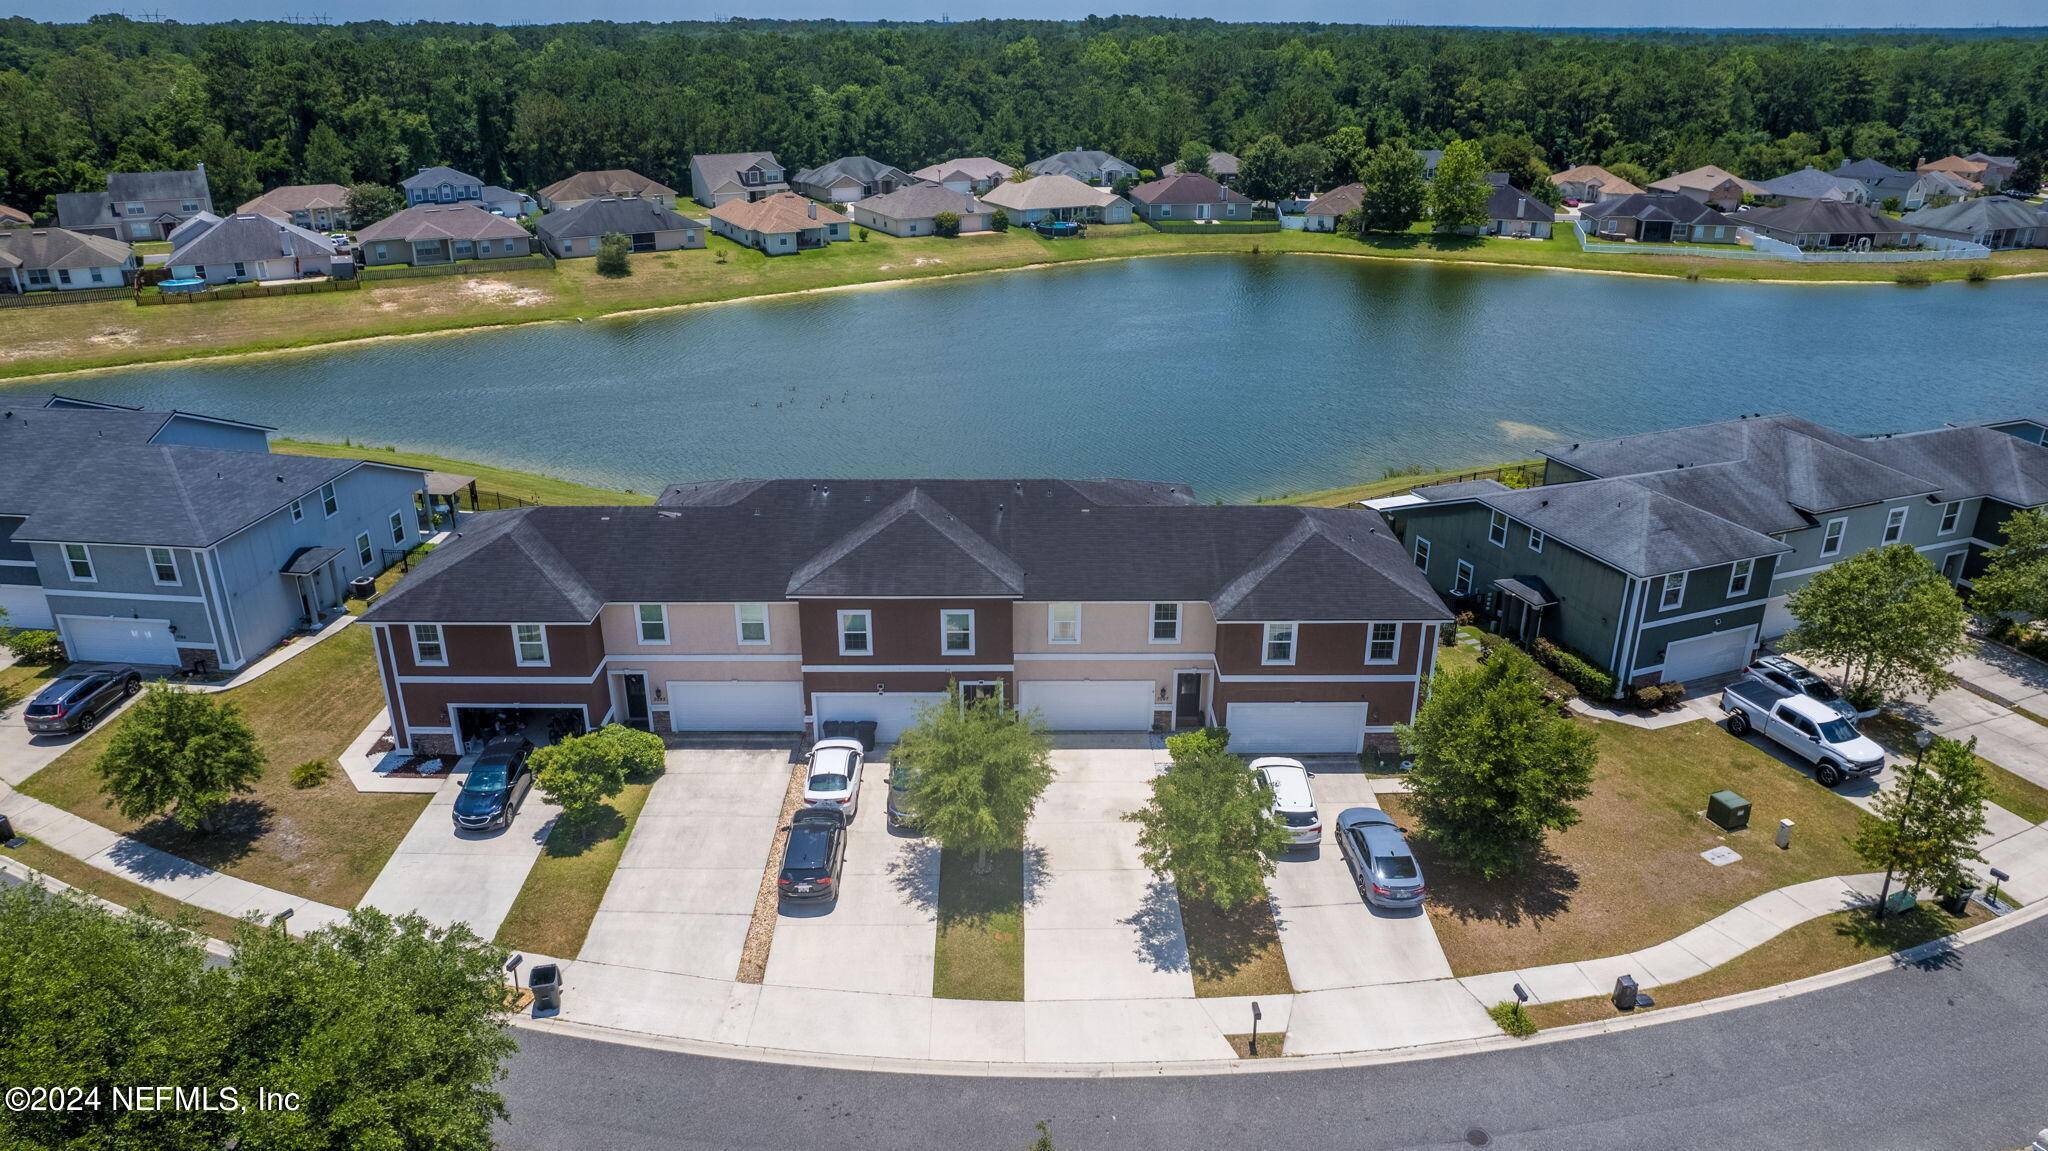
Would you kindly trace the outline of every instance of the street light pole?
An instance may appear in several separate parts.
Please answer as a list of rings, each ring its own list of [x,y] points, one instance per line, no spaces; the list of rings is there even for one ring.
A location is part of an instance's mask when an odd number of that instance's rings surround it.
[[[1933,734],[1924,728],[1915,732],[1916,754],[1908,781],[1903,808],[1901,812],[1898,833],[1902,838],[1906,829],[1906,818],[1910,814],[1913,795],[1919,778],[1925,751],[1931,745]],[[1876,919],[1881,923],[1887,914],[1887,908],[1894,867],[1888,863],[1876,911]]]

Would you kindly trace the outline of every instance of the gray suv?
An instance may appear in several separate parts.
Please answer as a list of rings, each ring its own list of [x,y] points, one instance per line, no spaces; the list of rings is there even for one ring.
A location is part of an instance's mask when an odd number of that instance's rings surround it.
[[[46,686],[24,710],[24,721],[30,731],[37,734],[65,734],[87,732],[103,717],[141,689],[141,675],[135,668],[125,665],[93,665],[72,668]]]

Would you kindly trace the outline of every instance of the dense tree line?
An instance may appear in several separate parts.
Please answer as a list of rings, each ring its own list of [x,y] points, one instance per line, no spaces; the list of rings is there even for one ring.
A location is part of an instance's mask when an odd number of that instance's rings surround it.
[[[145,24],[107,15],[73,26],[0,19],[0,202],[46,213],[52,193],[97,187],[104,172],[207,164],[224,207],[281,182],[395,182],[424,164],[445,163],[510,186],[535,187],[580,169],[628,165],[683,189],[692,152],[769,148],[794,167],[859,153],[910,167],[961,154],[1021,161],[1067,147],[1102,147],[1145,169],[1163,167],[1193,141],[1240,153],[1266,137],[1347,179],[1376,145],[1396,139],[1427,148],[1457,138],[1522,137],[1551,168],[1589,161],[1667,172],[1710,162],[1765,178],[1809,162],[1868,155],[1899,165],[1956,151],[2038,152],[2048,140],[2048,41],[2037,37],[1949,34],[1602,34],[1221,23],[1133,17],[906,25],[747,21],[718,24],[409,25]]]

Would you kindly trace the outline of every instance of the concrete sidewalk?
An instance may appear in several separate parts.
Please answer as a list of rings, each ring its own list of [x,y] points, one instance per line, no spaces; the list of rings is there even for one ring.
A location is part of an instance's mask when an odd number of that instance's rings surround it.
[[[415,912],[439,926],[465,922],[481,939],[492,939],[517,897],[561,810],[535,792],[529,794],[510,828],[482,833],[456,830],[451,813],[460,788],[450,786],[431,800],[359,903],[395,914]]]

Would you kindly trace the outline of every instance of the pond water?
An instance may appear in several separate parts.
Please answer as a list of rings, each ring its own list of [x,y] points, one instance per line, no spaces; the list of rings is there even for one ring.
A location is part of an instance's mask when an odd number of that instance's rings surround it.
[[[1852,431],[1894,430],[2048,409],[2048,280],[1928,287],[1737,284],[1271,255],[1136,259],[697,308],[639,317],[383,342],[234,362],[123,370],[63,380],[62,392],[124,403],[177,407],[277,425],[285,436],[397,446],[647,492],[675,480],[730,476],[1119,476],[1192,482],[1199,495],[1234,500],[1378,479],[1388,467],[1473,465],[1532,454],[1540,444],[1783,410]]]

